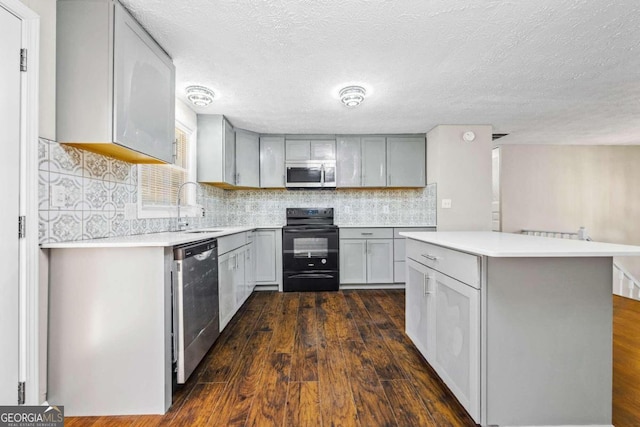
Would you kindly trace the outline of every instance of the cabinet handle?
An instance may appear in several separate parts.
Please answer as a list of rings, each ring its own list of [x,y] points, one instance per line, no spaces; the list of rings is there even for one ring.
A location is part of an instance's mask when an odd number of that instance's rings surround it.
[[[440,259],[439,257],[428,254],[422,254],[421,256],[428,259],[432,261],[438,261]]]
[[[391,184],[391,176],[389,173],[388,177],[388,181],[387,185],[390,186]]]
[[[282,183],[283,187],[286,186],[285,176],[283,173],[282,178]]]
[[[435,292],[435,287],[433,284],[435,277],[426,275],[425,278],[426,285],[425,290],[425,295],[432,294],[436,293]]]
[[[369,236],[374,234],[371,232],[362,232],[361,235],[365,236]]]

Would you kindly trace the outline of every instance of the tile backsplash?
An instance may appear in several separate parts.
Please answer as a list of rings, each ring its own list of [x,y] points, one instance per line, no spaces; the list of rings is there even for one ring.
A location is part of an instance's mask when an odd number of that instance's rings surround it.
[[[88,239],[149,233],[175,230],[176,217],[125,219],[125,204],[138,202],[138,171],[136,165],[44,139],[39,139],[39,238],[41,243]],[[197,203],[204,208],[205,216],[191,219],[191,225],[198,227],[249,225],[263,226],[284,224],[286,207],[335,207],[335,222],[340,225],[436,225],[436,189],[433,183],[422,189],[380,190],[293,191],[281,190],[250,190],[228,191],[207,185],[199,185],[197,192]],[[64,199],[55,208],[51,198],[53,186],[64,193]]]

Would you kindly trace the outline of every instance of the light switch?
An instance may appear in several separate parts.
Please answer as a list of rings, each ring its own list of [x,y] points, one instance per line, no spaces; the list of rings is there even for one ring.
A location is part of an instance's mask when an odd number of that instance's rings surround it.
[[[50,203],[51,207],[66,207],[66,188],[61,185],[52,185],[50,188]]]
[[[387,205],[383,205],[382,210],[384,214],[388,214],[389,212],[389,206]]]
[[[442,199],[442,201],[441,205],[443,209],[450,209],[452,206],[452,200],[450,199]]]

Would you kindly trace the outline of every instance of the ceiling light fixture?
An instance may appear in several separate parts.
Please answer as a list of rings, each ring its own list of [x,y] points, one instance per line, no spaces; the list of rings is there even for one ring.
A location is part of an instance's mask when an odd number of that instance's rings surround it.
[[[359,105],[364,101],[366,95],[366,91],[363,87],[359,86],[348,86],[340,90],[339,95],[342,103],[347,107],[353,108]]]
[[[202,107],[209,105],[213,100],[215,96],[213,91],[203,86],[193,85],[195,86],[189,86],[184,90],[186,90],[187,98],[190,102],[197,106]]]

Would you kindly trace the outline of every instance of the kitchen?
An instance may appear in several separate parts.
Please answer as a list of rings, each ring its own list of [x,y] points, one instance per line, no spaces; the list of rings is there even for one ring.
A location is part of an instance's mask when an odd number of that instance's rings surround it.
[[[307,76],[318,73],[316,81],[327,86],[327,100],[315,92],[320,89],[305,89],[314,80],[310,77],[286,82],[290,92],[285,92],[272,81],[261,88],[249,86],[259,72],[254,66],[240,67],[233,61],[219,61],[215,73],[194,75],[197,65],[212,60],[197,52],[188,52],[186,47],[170,45],[179,42],[164,35],[160,21],[173,14],[165,12],[147,12],[142,5],[124,1],[128,9],[172,56],[176,67],[176,120],[191,131],[196,143],[200,135],[199,116],[205,114],[224,114],[233,127],[251,133],[257,133],[259,138],[280,135],[294,136],[296,140],[319,139],[331,134],[337,139],[342,135],[384,135],[387,141],[397,135],[408,137],[428,131],[426,152],[440,143],[445,148],[449,140],[471,130],[475,135],[475,141],[461,146],[465,150],[480,150],[482,154],[475,155],[468,151],[454,153],[441,149],[432,156],[427,154],[425,183],[415,188],[343,189],[332,191],[287,191],[283,189],[260,189],[224,190],[222,185],[184,186],[185,213],[194,228],[226,226],[275,228],[285,225],[285,209],[293,207],[334,207],[335,221],[342,230],[348,227],[361,228],[376,226],[393,230],[402,226],[438,227],[438,231],[455,230],[490,229],[491,175],[490,155],[492,133],[510,133],[503,139],[505,148],[517,150],[516,143],[527,144],[550,139],[565,143],[601,144],[606,143],[629,144],[633,142],[633,131],[623,115],[600,117],[592,111],[584,111],[580,128],[572,117],[558,113],[563,107],[556,104],[558,119],[526,126],[516,120],[509,122],[497,115],[498,108],[488,108],[494,105],[504,105],[494,94],[502,90],[492,81],[488,81],[488,70],[497,71],[495,79],[507,80],[507,69],[490,67],[494,62],[473,61],[477,54],[472,47],[457,49],[457,55],[469,55],[469,68],[447,68],[446,54],[434,55],[434,60],[442,68],[429,71],[438,77],[438,87],[430,96],[441,101],[426,112],[422,106],[424,96],[415,96],[409,92],[392,94],[389,85],[397,86],[400,81],[419,81],[426,71],[421,65],[402,77],[373,80],[362,84],[369,84],[366,98],[360,107],[346,109],[332,92],[332,87],[355,78],[346,74],[351,66],[347,65],[335,76],[324,49],[332,40],[319,39],[321,45],[316,47],[317,59],[298,63],[282,58],[267,66],[274,74],[287,75],[293,63],[299,65]],[[167,231],[175,229],[175,202],[178,195],[173,192],[170,213],[149,213],[143,219],[136,202],[143,196],[138,186],[141,166],[60,143],[61,129],[55,130],[56,114],[55,108],[56,90],[61,94],[54,71],[69,64],[56,64],[56,41],[61,44],[62,36],[60,27],[56,38],[55,10],[41,2],[24,2],[42,14],[40,130],[39,157],[40,192],[46,197],[39,200],[40,243],[51,243]],[[516,232],[526,228],[572,231],[585,224],[596,240],[635,244],[631,232],[620,238],[601,238],[602,228],[572,218],[564,224],[548,224],[544,222],[512,224],[502,230]],[[209,107],[188,107],[185,90],[187,83],[210,84],[218,96]],[[526,99],[518,120],[537,111],[552,111],[521,82],[522,99]],[[421,118],[411,124],[412,113],[389,115],[390,108],[383,108],[378,100],[399,97],[407,104],[402,111],[420,111]],[[220,4],[219,15],[240,25],[232,26],[233,32],[245,32],[245,12]],[[593,74],[574,81],[575,86],[562,86],[563,90],[586,93],[584,85],[595,82],[604,88],[603,76]],[[241,34],[234,33],[234,37],[218,38],[225,41],[217,58],[239,56],[239,46],[235,46]],[[617,130],[618,139],[608,140],[586,124],[596,118],[608,128]],[[305,106],[309,101],[300,98],[308,93],[314,98],[313,104],[322,111],[326,108],[333,112],[330,120],[322,120]],[[216,82],[211,76],[238,73],[237,79],[246,84],[237,86]],[[610,18],[627,28],[628,23],[618,9],[614,7],[602,15],[603,22]],[[515,20],[507,11],[494,5],[483,11],[490,15],[496,12],[506,24]],[[252,16],[258,27],[277,22],[276,15],[265,13]],[[367,10],[372,29],[386,25],[378,10]],[[622,71],[610,73],[610,84],[623,87],[629,75]],[[201,168],[197,172],[187,171],[188,180],[222,183],[221,177],[200,178]],[[478,111],[468,112],[467,102],[476,98],[483,99],[487,113]],[[503,223],[515,222],[509,211],[511,200],[503,192]],[[286,54],[277,35],[262,42],[274,48],[271,52]],[[289,41],[293,50],[304,51],[311,40],[303,37]],[[261,63],[264,53],[254,50],[247,54],[251,59],[247,64]],[[535,77],[532,72],[522,75],[533,78],[527,84],[545,81],[544,67]],[[289,5],[303,17],[308,13],[328,14],[328,10],[316,11]],[[207,26],[199,23],[177,38],[183,43],[187,35],[199,37],[193,30]],[[416,6],[412,16],[426,19],[431,13]],[[478,80],[474,90],[496,88],[489,93],[473,92],[475,87],[469,87],[471,75]],[[612,53],[600,62],[605,67],[615,62],[616,55]],[[485,59],[495,60],[510,49],[490,53]],[[571,43],[557,47],[563,54],[570,55]],[[344,24],[349,15],[335,17],[337,26]],[[626,147],[624,157],[634,158],[633,147]],[[441,123],[463,123],[458,127],[437,126]],[[633,40],[619,40],[621,51]],[[566,16],[560,13],[553,25],[559,25]],[[465,126],[469,123],[491,123],[495,127],[473,125]],[[261,90],[268,104],[259,106]],[[595,24],[587,20],[581,28],[590,29]],[[364,62],[370,65],[371,58],[360,51]],[[627,115],[632,106],[619,102]],[[380,126],[364,126],[367,118]],[[349,54],[342,63],[348,64],[355,59]],[[506,58],[506,63],[517,62],[520,57]],[[451,208],[443,207],[443,200],[451,200]],[[575,74],[576,69],[567,69],[565,77]],[[364,5],[358,4],[347,10],[351,13]],[[538,47],[522,42],[524,50]],[[380,238],[396,242],[393,234]],[[456,82],[466,82],[452,93]],[[41,263],[41,271],[47,271],[45,258]],[[279,285],[277,278],[264,286]],[[465,11],[462,16],[473,17],[473,11]],[[621,225],[610,233],[619,236]],[[295,27],[301,24],[294,19],[289,25]],[[608,39],[606,31],[601,42],[606,44]],[[404,41],[402,33],[393,42]],[[316,70],[306,69],[312,63],[317,66]],[[277,117],[287,117],[286,121],[276,122]],[[179,11],[187,16],[189,7]],[[390,257],[392,262],[403,262],[398,258]],[[536,16],[545,16],[541,7]],[[406,28],[414,28],[399,18]],[[505,166],[504,173],[515,173]],[[285,115],[281,109],[292,107]],[[552,212],[544,216],[556,219]],[[465,23],[472,28],[475,20]],[[248,38],[260,46],[258,39]],[[504,158],[512,154],[505,149]],[[204,160],[199,153],[196,162]],[[241,171],[240,182],[246,177]],[[225,28],[221,22],[215,27]],[[34,393],[31,386],[26,393]],[[93,79],[99,74],[91,73]],[[630,64],[632,59],[624,57]]]

